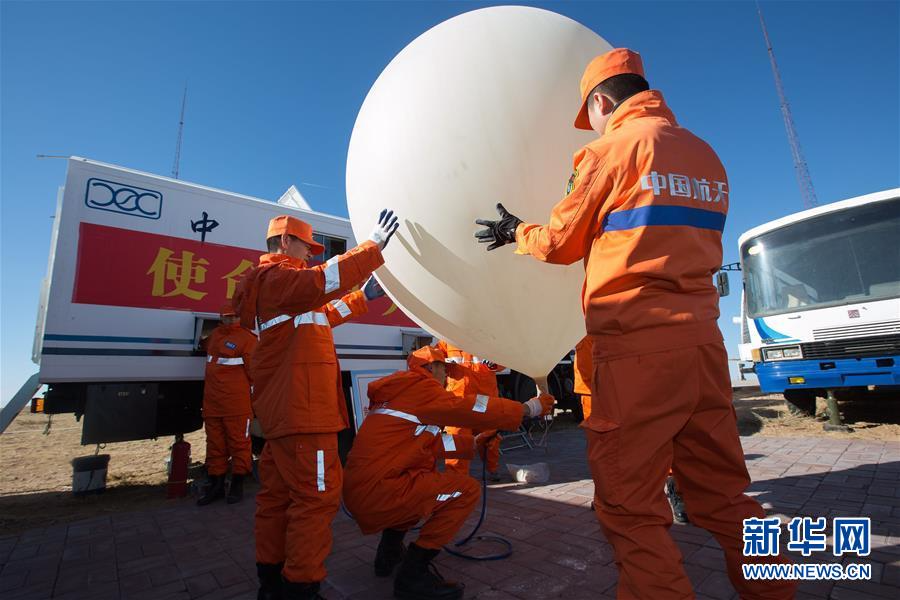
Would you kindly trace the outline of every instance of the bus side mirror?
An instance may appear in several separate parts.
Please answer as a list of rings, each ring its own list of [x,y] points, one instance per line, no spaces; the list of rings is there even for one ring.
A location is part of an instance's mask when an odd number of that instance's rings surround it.
[[[716,275],[716,286],[720,297],[724,297],[730,295],[730,287],[728,273],[725,271],[719,271]]]

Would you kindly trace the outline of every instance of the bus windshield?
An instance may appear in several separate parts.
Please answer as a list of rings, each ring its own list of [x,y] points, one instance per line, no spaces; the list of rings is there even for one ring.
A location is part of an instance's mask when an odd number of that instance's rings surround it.
[[[747,240],[741,247],[748,315],[753,318],[847,304],[887,299],[900,296],[900,197],[889,200],[870,203],[798,221]]]

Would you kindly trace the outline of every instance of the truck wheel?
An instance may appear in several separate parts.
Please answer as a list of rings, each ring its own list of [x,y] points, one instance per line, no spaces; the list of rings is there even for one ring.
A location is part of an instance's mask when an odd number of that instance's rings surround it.
[[[790,414],[797,416],[815,416],[816,402],[816,397],[813,392],[802,390],[791,390],[784,393],[785,404]]]

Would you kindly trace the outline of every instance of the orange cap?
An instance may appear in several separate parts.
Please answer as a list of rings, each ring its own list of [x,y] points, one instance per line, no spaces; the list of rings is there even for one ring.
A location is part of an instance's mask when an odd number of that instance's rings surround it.
[[[237,316],[236,311],[230,303],[224,303],[220,309],[220,317],[233,316]]]
[[[410,353],[407,360],[409,368],[421,367],[434,362],[444,362],[448,356],[440,349],[434,346],[425,346],[415,351]]]
[[[616,48],[594,58],[588,65],[585,70],[580,83],[580,88],[582,101],[580,110],[573,125],[578,129],[591,130],[587,107],[587,100],[590,93],[596,86],[613,76],[629,73],[644,76],[642,60],[638,53],[626,48]]]
[[[288,215],[281,215],[270,220],[266,237],[267,239],[287,233],[301,240],[310,245],[312,255],[317,255],[322,253],[326,248],[313,240],[313,231],[311,225],[295,217]]]

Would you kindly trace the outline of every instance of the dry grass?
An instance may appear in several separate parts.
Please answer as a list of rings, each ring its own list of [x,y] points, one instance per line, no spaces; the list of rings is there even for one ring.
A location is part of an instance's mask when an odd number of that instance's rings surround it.
[[[116,443],[101,447],[100,452],[110,456],[106,493],[76,498],[72,494],[72,458],[94,454],[96,446],[81,446],[81,425],[70,415],[54,415],[48,434],[44,435],[49,417],[23,411],[0,437],[0,458],[4,466],[0,471],[0,535],[39,526],[47,527],[57,523],[166,503],[166,464],[173,438]],[[192,445],[192,462],[201,464],[205,459],[205,436],[202,430],[185,436]]]

